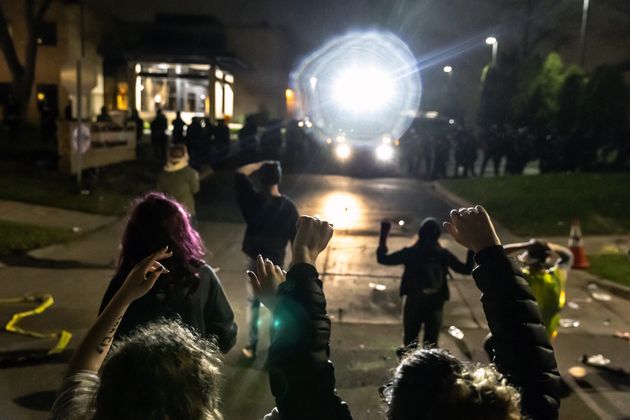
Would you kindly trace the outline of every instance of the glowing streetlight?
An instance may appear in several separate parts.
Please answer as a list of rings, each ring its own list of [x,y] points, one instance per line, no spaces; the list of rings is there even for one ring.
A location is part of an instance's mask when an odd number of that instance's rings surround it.
[[[491,36],[487,38],[486,37],[485,43],[489,45],[492,45],[492,63],[491,61],[492,66],[496,65],[497,54],[498,48],[498,41],[495,37]]]
[[[579,54],[579,62],[580,66],[584,66],[585,56],[586,38],[587,34],[588,22],[588,16],[590,1],[588,0],[583,0],[582,16],[581,23],[580,33]]]
[[[449,65],[445,66],[444,65],[443,71],[448,74],[452,73],[453,69],[452,66],[447,66]]]

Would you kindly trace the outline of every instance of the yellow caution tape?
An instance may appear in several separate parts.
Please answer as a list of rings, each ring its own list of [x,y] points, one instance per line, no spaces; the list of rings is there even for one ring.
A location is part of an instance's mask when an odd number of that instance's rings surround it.
[[[66,330],[62,330],[58,332],[48,333],[43,333],[18,327],[19,322],[25,318],[32,316],[39,315],[54,304],[53,296],[49,294],[39,295],[27,295],[20,298],[10,298],[0,299],[0,305],[5,304],[27,304],[34,303],[38,305],[31,310],[15,313],[4,327],[7,332],[38,338],[57,338],[57,342],[46,354],[54,354],[61,353],[67,346],[71,340],[72,334]]]

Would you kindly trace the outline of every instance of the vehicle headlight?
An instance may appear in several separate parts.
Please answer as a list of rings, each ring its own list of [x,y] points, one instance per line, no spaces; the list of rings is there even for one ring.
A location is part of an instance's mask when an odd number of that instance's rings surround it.
[[[376,149],[375,154],[377,159],[381,161],[389,161],[393,158],[394,154],[394,150],[392,146],[389,144],[380,144]]]
[[[338,158],[342,160],[345,160],[350,157],[351,153],[351,148],[346,144],[339,144],[335,149],[335,153]]]

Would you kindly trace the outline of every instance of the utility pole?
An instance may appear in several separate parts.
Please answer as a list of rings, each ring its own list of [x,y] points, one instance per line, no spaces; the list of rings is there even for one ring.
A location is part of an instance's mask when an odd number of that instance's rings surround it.
[[[588,14],[589,10],[590,0],[583,0],[583,4],[581,24],[580,34],[579,53],[579,63],[580,67],[584,67],[585,59],[586,42],[588,22]]]

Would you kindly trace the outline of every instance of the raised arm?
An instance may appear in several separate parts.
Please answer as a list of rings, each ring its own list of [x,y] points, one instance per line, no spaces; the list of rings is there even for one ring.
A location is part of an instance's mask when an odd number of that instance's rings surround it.
[[[559,259],[558,264],[562,266],[570,267],[573,263],[573,254],[571,250],[561,245],[549,242],[547,244],[551,251],[557,255]]]
[[[450,252],[451,251],[446,250],[445,253],[447,266],[456,272],[462,274],[468,275],[472,273],[474,266],[474,252],[468,249],[466,260],[465,262],[461,262],[457,257]]]
[[[249,272],[252,288],[266,306],[273,308],[273,318],[274,332],[267,362],[271,387],[281,419],[322,420],[348,420],[352,419],[348,406],[336,395],[334,367],[328,359],[331,324],[326,312],[326,302],[322,283],[315,268],[317,257],[326,247],[333,233],[332,226],[325,222],[304,216],[299,221],[298,230],[293,247],[293,259],[284,283],[282,270],[268,261],[263,263],[262,258],[258,258],[258,275]],[[273,291],[278,283],[277,294]]]
[[[262,161],[258,162],[252,163],[239,167],[236,171],[236,172],[244,175],[249,177],[250,176],[257,171],[261,169],[261,167],[268,161]]]
[[[451,223],[445,223],[445,227],[458,243],[476,252],[475,259],[479,266],[472,272],[475,281],[482,294],[481,300],[491,333],[495,357],[493,361],[501,373],[505,375],[509,382],[520,389],[522,396],[521,409],[523,414],[533,419],[557,419],[560,402],[561,379],[558,372],[553,349],[549,341],[536,302],[527,283],[518,270],[507,257],[488,215],[480,205],[474,208],[451,211]]]
[[[407,249],[405,248],[391,254],[388,254],[388,249],[386,244],[387,240],[391,227],[391,223],[388,221],[382,221],[381,226],[379,244],[376,254],[377,258],[377,262],[384,265],[397,265],[404,264],[406,260],[407,256]]]
[[[70,362],[69,367],[70,372],[85,370],[95,372],[99,370],[109,350],[118,327],[129,305],[134,301],[148,292],[163,272],[169,272],[157,261],[172,256],[167,247],[160,251],[147,257],[137,264],[129,274],[121,287],[109,302],[89,331],[75,352]]]

